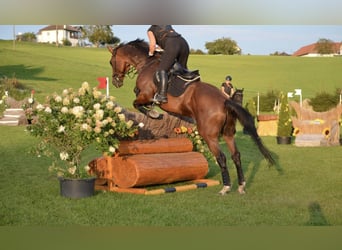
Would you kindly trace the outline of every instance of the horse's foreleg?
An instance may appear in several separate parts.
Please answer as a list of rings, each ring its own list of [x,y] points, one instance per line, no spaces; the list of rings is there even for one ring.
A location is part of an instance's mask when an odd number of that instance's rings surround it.
[[[150,100],[150,98],[148,94],[139,90],[137,87],[135,90],[136,95],[136,99],[134,100],[133,105],[136,109],[145,115],[155,119],[162,119],[163,117],[163,115],[159,114],[160,113],[155,110],[154,109],[153,104]]]
[[[158,112],[159,111],[154,110],[153,104],[143,105],[139,105],[135,103],[133,103],[134,106],[137,110],[145,115],[154,119],[163,119],[163,115]]]
[[[148,115],[149,110],[150,110],[148,106],[144,105],[139,105],[135,103],[133,103],[133,106],[140,112],[146,115]]]

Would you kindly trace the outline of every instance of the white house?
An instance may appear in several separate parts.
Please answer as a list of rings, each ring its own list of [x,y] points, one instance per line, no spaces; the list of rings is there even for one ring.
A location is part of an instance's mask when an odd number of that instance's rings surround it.
[[[54,43],[63,44],[63,41],[67,40],[70,41],[72,46],[76,46],[80,45],[81,41],[80,36],[81,38],[81,32],[79,28],[68,25],[49,25],[39,30],[37,34],[37,42],[42,43]]]
[[[341,56],[342,54],[342,43],[340,42],[334,42],[332,46],[333,53],[329,54],[322,55],[318,53],[316,47],[316,43],[315,43],[308,45],[302,47],[293,54],[293,56],[310,57],[316,57],[323,56],[328,57],[337,56]]]

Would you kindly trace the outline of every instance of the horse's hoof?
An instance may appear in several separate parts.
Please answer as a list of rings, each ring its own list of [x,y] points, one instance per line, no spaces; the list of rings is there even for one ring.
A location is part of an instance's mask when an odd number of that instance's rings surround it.
[[[238,191],[240,194],[245,194],[246,193],[245,190],[246,183],[244,181],[240,186],[239,184]]]
[[[238,192],[240,192],[238,193],[242,195],[246,194],[246,192],[243,188],[241,189],[240,190],[240,186]]]
[[[223,186],[222,190],[218,193],[221,195],[224,195],[230,192],[231,188],[230,186]]]
[[[149,111],[148,112],[148,116],[154,119],[158,119],[160,116],[159,112],[158,112],[155,110],[151,110]]]

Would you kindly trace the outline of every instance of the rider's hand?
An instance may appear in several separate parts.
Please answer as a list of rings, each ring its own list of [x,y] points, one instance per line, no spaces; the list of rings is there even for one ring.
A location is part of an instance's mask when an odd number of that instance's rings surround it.
[[[160,47],[158,46],[157,45],[155,50],[156,52],[160,52],[160,53],[165,51]]]

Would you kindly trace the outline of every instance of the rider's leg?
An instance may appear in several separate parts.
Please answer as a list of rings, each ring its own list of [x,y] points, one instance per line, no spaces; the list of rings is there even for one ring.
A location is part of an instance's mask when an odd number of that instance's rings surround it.
[[[182,66],[183,68],[188,69],[187,65],[189,54],[189,46],[185,40],[184,38],[180,37],[179,40],[180,46],[178,55],[177,60]]]
[[[156,72],[156,77],[159,84],[159,90],[155,97],[155,101],[161,103],[167,103],[167,96],[168,78],[167,72],[165,70],[161,70]]]

